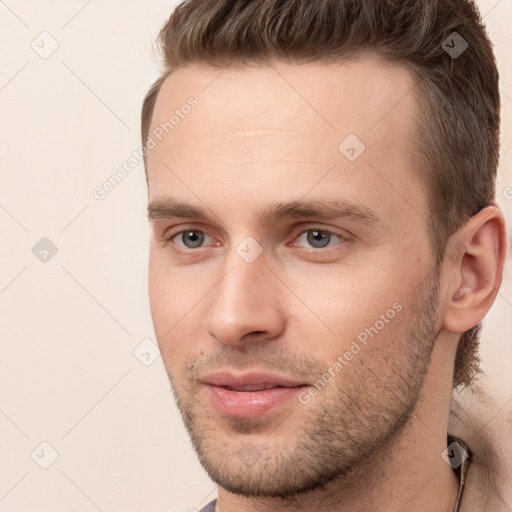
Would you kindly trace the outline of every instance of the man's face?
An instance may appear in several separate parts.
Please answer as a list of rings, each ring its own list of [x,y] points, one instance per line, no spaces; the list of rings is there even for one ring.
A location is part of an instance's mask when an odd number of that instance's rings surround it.
[[[365,464],[370,454],[397,436],[406,424],[420,395],[437,331],[437,279],[426,231],[428,208],[425,192],[411,154],[416,107],[413,76],[404,68],[367,55],[364,59],[331,64],[294,65],[275,62],[271,67],[226,68],[221,73],[196,66],[178,69],[164,83],[155,107],[151,132],[194,96],[198,104],[179,119],[170,133],[149,153],[147,162],[152,221],[149,279],[150,304],[157,338],[177,402],[201,461],[213,479],[226,489],[245,495],[284,496],[315,488]],[[202,218],[183,208],[171,208],[171,203],[183,203],[205,212]]]

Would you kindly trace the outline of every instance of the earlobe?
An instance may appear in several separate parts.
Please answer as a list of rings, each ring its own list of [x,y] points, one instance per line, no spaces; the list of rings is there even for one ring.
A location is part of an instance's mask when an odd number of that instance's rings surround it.
[[[445,306],[443,314],[443,327],[449,331],[462,333],[480,323],[493,304],[502,280],[503,269],[506,252],[506,231],[504,219],[498,207],[490,206],[485,208],[468,220],[461,229],[451,237],[450,244],[459,247],[463,247],[462,251],[451,251],[458,256],[444,259],[445,274],[450,276],[450,281],[447,285]]]

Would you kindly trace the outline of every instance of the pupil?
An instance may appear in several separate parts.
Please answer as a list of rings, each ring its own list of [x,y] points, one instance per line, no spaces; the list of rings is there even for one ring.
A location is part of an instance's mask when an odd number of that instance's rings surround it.
[[[308,237],[308,243],[309,243],[315,247],[324,247],[329,244],[330,239],[330,235],[329,235],[317,230],[313,230],[309,232]]]
[[[203,240],[204,236],[202,233],[199,233],[194,231],[190,231],[183,234],[183,241],[186,246],[189,247],[195,248],[200,246]]]

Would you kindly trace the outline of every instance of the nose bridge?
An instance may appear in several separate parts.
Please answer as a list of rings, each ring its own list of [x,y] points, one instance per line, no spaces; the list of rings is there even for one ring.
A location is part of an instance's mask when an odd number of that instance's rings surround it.
[[[271,274],[266,267],[266,259],[261,253],[254,259],[254,252],[251,257],[247,257],[254,249],[248,240],[247,245],[243,242],[234,248],[226,259],[223,275],[214,290],[206,321],[206,330],[221,343],[237,343],[245,334],[256,331],[265,333],[269,336],[275,336],[282,326],[278,306],[278,291],[275,283],[271,282]]]

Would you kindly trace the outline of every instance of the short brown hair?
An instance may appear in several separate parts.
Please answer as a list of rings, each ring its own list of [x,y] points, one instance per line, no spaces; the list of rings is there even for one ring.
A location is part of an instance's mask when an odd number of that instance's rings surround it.
[[[143,145],[147,141],[154,105],[162,83],[175,68],[196,63],[219,68],[233,64],[269,64],[273,59],[297,63],[340,60],[366,50],[374,51],[389,61],[401,63],[412,71],[417,81],[416,95],[421,115],[416,124],[415,152],[426,188],[430,211],[427,226],[437,267],[445,256],[446,242],[464,223],[494,199],[499,149],[500,102],[497,67],[491,44],[476,5],[467,0],[188,0],[178,5],[159,33],[158,42],[164,61],[164,70],[144,99],[141,123]],[[470,386],[480,372],[478,348],[481,323],[461,335],[456,356],[453,386]],[[455,42],[464,50],[460,55],[449,53]]]

